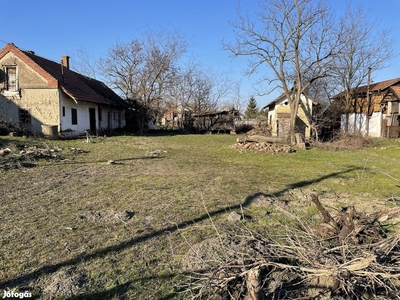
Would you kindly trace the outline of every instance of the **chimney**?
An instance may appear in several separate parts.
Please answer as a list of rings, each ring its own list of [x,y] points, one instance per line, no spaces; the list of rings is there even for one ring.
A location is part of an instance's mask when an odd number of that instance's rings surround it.
[[[67,56],[62,56],[61,58],[61,62],[63,66],[64,67],[68,69],[69,69],[69,58],[71,57]]]

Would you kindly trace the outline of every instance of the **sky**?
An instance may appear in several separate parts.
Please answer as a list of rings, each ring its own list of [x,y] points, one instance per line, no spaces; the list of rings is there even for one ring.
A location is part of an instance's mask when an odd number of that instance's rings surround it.
[[[222,49],[222,42],[234,42],[234,34],[230,22],[238,19],[237,8],[240,4],[241,10],[251,12],[258,10],[259,0],[187,0],[38,0],[0,0],[2,11],[2,19],[3,29],[0,35],[0,48],[11,42],[21,49],[34,51],[38,55],[59,63],[62,55],[69,55],[72,67],[77,50],[83,49],[94,58],[104,57],[109,49],[118,41],[125,42],[141,37],[141,33],[148,31],[171,30],[179,30],[189,42],[189,51],[201,64],[218,72],[227,72],[235,82],[241,82],[241,93],[247,100],[255,91],[261,75],[246,76],[247,58],[232,58],[229,52]],[[338,14],[342,13],[348,1],[355,5],[360,5],[370,12],[371,17],[380,28],[391,28],[394,38],[400,38],[400,23],[398,19],[400,4],[400,0],[327,0],[336,9]],[[391,61],[388,68],[372,73],[372,81],[377,82],[393,78],[400,77],[400,40],[395,46],[395,52],[398,56]],[[269,95],[255,96],[259,109],[276,98],[282,91],[275,91]]]

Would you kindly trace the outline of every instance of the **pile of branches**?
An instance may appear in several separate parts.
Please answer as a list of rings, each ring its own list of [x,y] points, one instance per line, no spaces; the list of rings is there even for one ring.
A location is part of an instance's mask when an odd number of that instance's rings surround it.
[[[400,299],[400,232],[389,233],[384,228],[384,223],[393,217],[399,215],[400,207],[368,215],[356,211],[354,207],[345,207],[333,216],[322,206],[317,196],[312,194],[312,200],[317,207],[323,219],[322,224],[311,226],[305,224],[296,216],[280,208],[285,213],[291,216],[296,225],[286,228],[286,234],[277,237],[267,233],[257,234],[244,228],[233,230],[229,237],[221,238],[215,259],[208,259],[202,270],[197,272],[192,272],[186,291],[195,299],[240,299],[251,300],[276,299]]]
[[[259,119],[258,119],[256,123],[253,126],[252,130],[250,130],[247,134],[247,136],[252,136],[256,135],[270,137],[273,135],[271,134],[272,128],[270,124],[269,124],[267,120]]]
[[[60,161],[65,159],[61,154],[62,148],[48,148],[50,147],[41,148],[33,146],[31,147],[27,147],[22,150],[13,150],[9,148],[0,148],[0,170],[6,170],[19,168],[26,167],[31,167],[35,165],[34,163],[40,159]]]
[[[283,140],[279,138],[269,137],[256,135],[252,136],[248,136],[244,138],[238,138],[236,143],[232,147],[237,150],[241,152],[246,151],[253,151],[265,153],[291,153],[296,152],[289,145],[285,144]]]
[[[312,147],[321,149],[326,150],[346,150],[361,149],[365,147],[372,147],[377,142],[369,137],[366,137],[360,134],[356,135],[356,134],[352,135],[344,133],[334,137],[332,140],[323,142],[316,141],[312,141]]]

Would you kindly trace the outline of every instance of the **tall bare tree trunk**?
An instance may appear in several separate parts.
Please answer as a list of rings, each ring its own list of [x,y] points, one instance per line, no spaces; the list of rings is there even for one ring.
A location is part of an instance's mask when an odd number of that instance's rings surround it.
[[[369,66],[368,71],[368,79],[367,96],[367,106],[365,115],[366,119],[366,136],[369,136],[369,118],[370,102],[370,81],[371,69]]]
[[[290,110],[290,130],[289,128],[290,142],[293,145],[297,144],[296,143],[296,139],[295,135],[296,131],[296,122],[299,106],[300,100],[301,102],[300,95],[297,94],[293,96],[295,98],[290,101],[289,100]]]

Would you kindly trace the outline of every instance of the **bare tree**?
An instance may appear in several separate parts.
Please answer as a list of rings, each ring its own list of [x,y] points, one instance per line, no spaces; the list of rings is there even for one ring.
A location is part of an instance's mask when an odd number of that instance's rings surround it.
[[[183,106],[191,110],[193,113],[198,114],[217,109],[223,98],[228,94],[229,88],[229,81],[227,76],[214,71],[212,69],[203,67],[198,63],[192,61],[190,63],[180,70],[179,79],[176,83],[173,94],[175,95],[175,103]]]
[[[358,107],[355,101],[357,96],[353,93],[357,87],[366,83],[370,69],[374,71],[384,68],[389,59],[393,57],[393,47],[394,41],[389,31],[385,30],[377,31],[377,21],[369,18],[369,13],[365,12],[361,7],[354,9],[348,4],[345,15],[341,18],[340,27],[343,32],[341,36],[341,50],[332,62],[332,74],[338,88],[342,91],[341,95],[343,111],[346,115],[345,131],[349,132],[349,113],[357,113],[359,109],[364,110],[368,121],[369,102],[366,106]]]
[[[230,86],[228,98],[222,103],[224,107],[225,107],[231,110],[232,109],[238,110],[240,113],[244,113],[245,109],[247,105],[248,99],[250,96],[247,97],[242,94],[241,87],[241,82],[237,81],[239,82],[232,82]]]
[[[158,32],[148,32],[144,34],[144,40],[138,40],[135,39],[125,44],[118,42],[110,49],[106,57],[100,60],[102,74],[110,85],[124,94],[138,111],[137,115],[140,132],[145,131],[145,126],[149,123],[155,123],[159,121],[161,112],[165,107],[165,102],[169,98],[171,87],[176,83],[178,68],[178,61],[185,52],[187,48],[187,42],[178,31],[162,31]]]
[[[208,68],[202,74],[209,87],[210,85],[210,92],[206,100],[210,109],[214,109],[220,106],[225,98],[229,96],[231,81],[228,73],[216,71]]]
[[[181,34],[177,31],[169,32],[162,31],[158,33],[147,33],[145,41],[145,59],[146,63],[141,76],[140,86],[137,93],[140,99],[150,107],[152,111],[152,118],[151,122],[157,123],[160,118],[160,114],[165,107],[165,103],[169,97],[171,88],[175,85],[178,78],[178,62],[187,49],[188,44]]]
[[[316,79],[312,84],[311,83],[305,92],[307,96],[317,102],[312,111],[312,115],[308,115],[305,117],[309,117],[309,122],[311,125],[311,130],[313,134],[313,138],[318,141],[320,138],[324,140],[329,140],[336,137],[336,131],[340,126],[340,110],[336,109],[336,102],[334,107],[333,104],[332,99],[337,91],[337,87],[331,76]]]
[[[88,76],[88,77],[96,79],[97,78],[99,74],[98,73],[99,69],[98,60],[89,53],[88,53],[86,49],[82,48],[79,49],[75,51],[77,52],[74,54],[75,59],[73,60],[72,61],[72,68],[81,74]]]
[[[290,142],[295,143],[295,124],[301,95],[311,83],[320,78],[326,76],[326,66],[329,62],[338,44],[338,36],[333,30],[333,22],[329,8],[324,1],[306,0],[263,0],[260,5],[261,11],[254,17],[241,15],[239,10],[239,22],[232,23],[237,41],[223,46],[235,56],[246,56],[251,58],[248,74],[252,74],[265,65],[269,71],[262,79],[276,88],[282,89],[288,100],[290,108]]]
[[[137,92],[137,80],[138,74],[140,74],[145,63],[143,51],[143,43],[138,40],[132,40],[125,44],[118,41],[115,45],[110,48],[105,58],[100,58],[100,68],[101,72],[111,86],[113,88],[120,91],[124,95],[126,99],[135,99]]]

